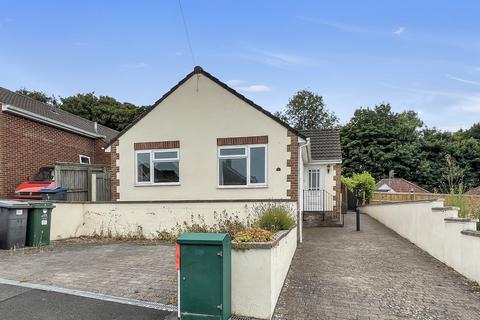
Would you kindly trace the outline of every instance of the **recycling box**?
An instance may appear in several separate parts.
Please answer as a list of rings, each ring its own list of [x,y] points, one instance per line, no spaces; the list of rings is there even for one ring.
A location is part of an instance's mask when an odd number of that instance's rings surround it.
[[[228,234],[220,233],[184,233],[177,240],[177,266],[179,277],[178,317],[185,320],[196,319],[219,319],[226,320],[231,319],[231,240]]]
[[[28,210],[28,222],[27,227],[26,246],[38,246],[49,245],[50,241],[51,217],[51,212],[54,207],[56,207],[52,204],[47,202],[28,202],[32,206]]]
[[[0,249],[8,249],[23,248],[25,245],[27,220],[28,218],[27,211],[30,206],[28,203],[24,202],[9,200],[0,200]]]

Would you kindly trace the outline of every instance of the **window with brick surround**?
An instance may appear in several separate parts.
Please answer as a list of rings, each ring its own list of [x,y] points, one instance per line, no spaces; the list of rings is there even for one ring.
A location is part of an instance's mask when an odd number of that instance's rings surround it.
[[[136,166],[135,171],[136,181],[136,185],[172,185],[179,184],[179,149],[160,149],[158,150],[139,150],[135,152],[135,160]]]
[[[218,147],[219,187],[223,188],[236,187],[262,187],[267,186],[267,145],[253,144],[255,145],[225,146]]]

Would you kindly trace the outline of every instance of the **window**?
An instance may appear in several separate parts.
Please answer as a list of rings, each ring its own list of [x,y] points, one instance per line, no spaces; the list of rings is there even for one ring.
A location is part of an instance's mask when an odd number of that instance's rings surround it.
[[[84,155],[80,155],[79,157],[81,165],[82,164],[91,164],[90,157]]]
[[[136,183],[139,185],[154,185],[175,184],[179,183],[179,149],[164,149],[162,150],[142,150],[136,152]]]
[[[267,182],[266,175],[267,169],[266,152],[267,148],[266,145],[247,145],[245,146],[239,146],[219,147],[218,153],[219,163],[219,186],[224,187],[247,186],[266,186]]]
[[[322,189],[321,186],[320,169],[309,169],[308,172],[308,190],[312,190],[318,191]]]

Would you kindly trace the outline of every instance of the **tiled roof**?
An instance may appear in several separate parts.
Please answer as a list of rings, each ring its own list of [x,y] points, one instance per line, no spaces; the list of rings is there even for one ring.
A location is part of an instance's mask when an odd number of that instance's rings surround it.
[[[465,194],[470,195],[475,195],[479,196],[480,194],[480,186],[477,186],[477,187],[469,189]]]
[[[342,154],[340,140],[340,129],[310,129],[308,130],[300,130],[300,132],[308,138],[310,138],[312,160],[342,160]]]
[[[97,126],[98,132],[95,131],[95,126],[94,122],[83,118],[65,111],[57,107],[44,103],[38,101],[23,95],[16,93],[4,88],[0,87],[0,103],[10,105],[41,117],[73,127],[92,134],[93,135],[98,134],[106,137],[104,140],[108,142],[118,134],[118,131],[112,129],[99,124]]]
[[[382,185],[386,185],[390,187],[394,192],[404,193],[408,193],[413,191],[415,193],[430,193],[429,191],[415,184],[414,183],[402,178],[393,178],[391,179],[383,179],[379,181],[376,185],[377,189],[381,187]]]

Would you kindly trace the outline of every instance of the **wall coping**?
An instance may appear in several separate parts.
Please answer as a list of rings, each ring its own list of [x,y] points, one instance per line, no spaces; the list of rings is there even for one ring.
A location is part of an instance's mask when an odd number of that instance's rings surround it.
[[[237,250],[244,251],[242,250],[261,249],[270,249],[278,245],[280,241],[288,235],[296,226],[295,225],[292,229],[288,230],[282,230],[275,233],[275,239],[271,241],[267,242],[233,242],[232,240],[232,249]]]
[[[480,231],[472,230],[463,230],[462,229],[461,234],[470,236],[479,237],[480,237]]]
[[[360,206],[360,208],[364,208],[369,207],[381,205],[392,205],[403,204],[422,203],[431,203],[439,201],[444,201],[444,199],[440,198],[438,199],[428,199],[420,200],[400,201],[392,201],[384,202],[376,200],[375,199],[375,203],[366,205]]]
[[[468,218],[463,218],[447,217],[449,218],[444,218],[444,221],[449,222],[466,223],[477,222],[477,220]]]
[[[432,211],[441,211],[454,210],[459,211],[460,209],[459,207],[449,206],[445,207],[436,207],[432,208]]]
[[[209,200],[202,199],[198,200],[168,200],[134,201],[71,201],[53,200],[47,201],[53,203],[76,204],[146,204],[150,203],[154,204],[158,203],[159,204],[166,203],[164,204],[175,203],[233,203],[240,202],[238,203],[247,202],[291,202],[293,203],[298,201],[291,199],[211,199]]]

